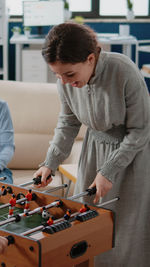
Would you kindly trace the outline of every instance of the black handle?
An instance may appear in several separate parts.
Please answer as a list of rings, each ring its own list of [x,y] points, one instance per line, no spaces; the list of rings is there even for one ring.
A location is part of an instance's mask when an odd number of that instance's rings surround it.
[[[33,184],[36,185],[41,184],[41,176],[37,176],[39,177],[33,178]],[[47,180],[51,177],[51,173],[46,179]]]
[[[90,196],[95,194],[96,192],[96,186],[91,188],[86,189],[87,193],[88,191],[88,195],[90,195]]]
[[[15,242],[15,240],[13,236],[10,235],[5,237],[8,241],[8,247],[10,244],[14,244]]]

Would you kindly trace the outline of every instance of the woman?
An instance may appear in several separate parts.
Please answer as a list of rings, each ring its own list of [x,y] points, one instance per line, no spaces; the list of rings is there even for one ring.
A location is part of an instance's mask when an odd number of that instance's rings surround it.
[[[53,173],[61,162],[67,158],[71,150],[74,140],[78,133],[82,123],[88,127],[84,141],[78,168],[78,179],[76,184],[75,193],[83,192],[88,187],[96,186],[97,192],[94,198],[94,202],[109,200],[119,195],[121,200],[106,207],[116,211],[115,248],[96,257],[95,262],[95,266],[103,266],[116,267],[120,266],[131,267],[135,266],[142,267],[146,267],[150,259],[150,253],[149,249],[150,235],[149,225],[150,217],[149,207],[150,199],[150,165],[148,161],[150,153],[150,108],[148,91],[143,78],[135,64],[127,57],[121,54],[102,51],[98,43],[95,33],[89,27],[72,23],[66,23],[53,27],[48,33],[42,53],[51,70],[55,73],[58,78],[58,89],[62,105],[54,137],[49,147],[45,161],[34,176],[42,175],[42,182],[41,187],[47,185],[52,179],[46,180],[46,178],[53,170]],[[92,197],[86,197],[82,200],[92,203]]]

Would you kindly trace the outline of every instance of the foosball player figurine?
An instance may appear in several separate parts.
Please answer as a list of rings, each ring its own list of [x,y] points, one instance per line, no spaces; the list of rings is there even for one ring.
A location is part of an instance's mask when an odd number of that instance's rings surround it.
[[[0,188],[0,196],[3,196],[7,194],[7,191],[4,185]]]
[[[28,192],[25,196],[26,198],[27,199],[25,203],[24,213],[25,212],[29,211],[29,206],[30,202],[32,199],[32,191],[30,188]]]
[[[48,227],[49,226],[53,225],[54,221],[54,217],[52,216],[50,216],[48,221],[47,222]]]
[[[67,220],[69,220],[71,215],[71,210],[69,209],[67,209],[67,211],[65,215],[64,214],[64,219]]]
[[[88,204],[83,204],[81,209],[79,210],[81,214],[82,213],[88,211],[90,208],[86,205]]]
[[[8,218],[12,217],[14,212],[14,208],[16,205],[16,198],[14,194],[12,194],[12,196],[9,202],[10,204],[9,209],[9,213]]]

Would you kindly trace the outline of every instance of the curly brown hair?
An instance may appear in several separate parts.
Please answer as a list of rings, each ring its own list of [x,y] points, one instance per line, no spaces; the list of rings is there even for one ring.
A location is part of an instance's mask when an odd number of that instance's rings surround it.
[[[93,53],[97,56],[98,46],[98,42],[96,34],[91,28],[85,25],[81,25],[76,23],[70,22],[66,22],[53,27],[48,33],[46,37],[45,42],[42,48],[42,54],[44,58],[47,63],[53,63],[57,61],[59,61],[62,63],[72,63],[72,64],[81,62],[85,62],[89,54]]]

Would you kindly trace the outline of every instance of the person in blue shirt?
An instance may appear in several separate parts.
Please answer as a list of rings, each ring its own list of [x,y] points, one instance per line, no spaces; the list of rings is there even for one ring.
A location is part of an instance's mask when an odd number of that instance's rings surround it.
[[[14,154],[14,147],[15,149],[14,142],[14,133],[12,121],[10,112],[8,106],[8,105],[5,101],[1,100],[0,101],[0,181],[2,176],[3,177],[7,178],[3,181],[2,179],[2,182],[7,183],[13,183],[13,179],[11,170],[8,167],[7,169],[7,164],[9,163],[12,158]],[[8,241],[7,238],[0,236],[0,254],[4,252],[6,249],[8,245]]]
[[[10,169],[6,167],[11,160],[14,154],[15,147],[14,144],[14,131],[11,116],[8,105],[5,101],[1,100],[0,101],[0,181],[2,176],[3,177],[7,178],[3,181],[1,182],[9,183],[13,183],[12,173]]]

